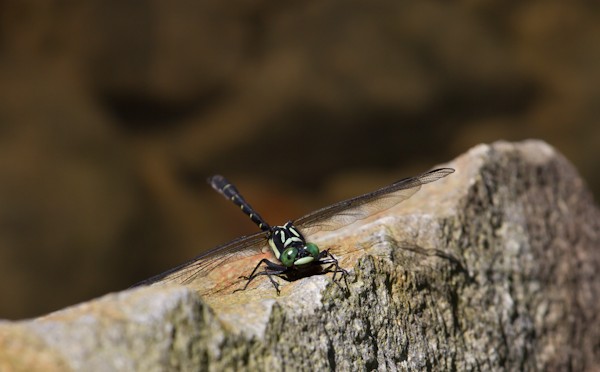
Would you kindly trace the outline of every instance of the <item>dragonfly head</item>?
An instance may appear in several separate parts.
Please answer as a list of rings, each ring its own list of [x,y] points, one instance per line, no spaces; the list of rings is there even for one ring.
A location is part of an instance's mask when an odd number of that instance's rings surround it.
[[[283,251],[279,258],[283,265],[287,267],[304,265],[314,261],[314,260],[318,260],[319,254],[319,249],[317,245],[313,243],[305,243],[307,244],[290,246]]]

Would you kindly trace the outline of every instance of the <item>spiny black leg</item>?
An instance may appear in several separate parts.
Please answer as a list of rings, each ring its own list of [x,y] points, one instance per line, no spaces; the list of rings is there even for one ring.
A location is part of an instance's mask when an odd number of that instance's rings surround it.
[[[267,267],[273,271],[283,271],[287,270],[287,267],[280,265],[274,263],[265,258],[265,259],[260,260],[252,272],[249,276],[241,276],[238,278],[243,279],[251,280],[257,275],[265,275],[263,274],[255,274],[260,265],[264,263],[268,266]]]
[[[243,279],[251,280],[251,278],[253,278],[256,271],[261,265],[262,263],[271,262],[266,259],[261,259],[255,267],[252,272],[249,276],[241,276],[238,278]]]
[[[339,266],[339,262],[338,261],[334,256],[330,254],[328,250],[325,250],[320,253],[319,261],[317,261],[321,264],[331,264],[324,270],[331,271],[331,268],[335,267],[333,279],[335,280],[335,277],[337,273],[343,273],[341,274],[345,276],[349,273],[344,269]]]
[[[266,271],[260,273],[266,275],[276,290],[277,295],[281,295],[280,294],[279,284],[273,279],[272,274]]]
[[[320,252],[318,263],[323,264],[330,264],[324,271],[333,271],[333,275],[332,280],[341,288],[338,281],[336,281],[336,277],[337,273],[341,273],[341,274],[345,282],[347,288],[348,286],[347,279],[348,271],[340,267],[338,260],[327,250],[325,250]],[[330,269],[334,268],[334,270]]]
[[[272,275],[277,275],[283,273],[278,271],[274,272],[269,272],[267,268],[265,268],[265,270],[257,273],[255,274],[246,281],[246,283],[243,288],[237,289],[233,291],[236,292],[246,290],[251,281],[257,277],[261,275],[266,275],[276,290],[276,291],[279,296],[280,292],[279,285],[273,278]]]
[[[278,265],[266,259],[261,259],[252,272],[248,277],[244,276],[240,276],[240,278],[247,279],[247,281],[243,288],[234,290],[234,292],[245,290],[248,286],[252,280],[261,275],[267,275],[270,281],[276,289],[278,296],[280,292],[279,285],[272,277],[273,275],[277,275],[285,273],[289,269],[284,266]],[[263,262],[266,266],[262,272],[256,272]]]

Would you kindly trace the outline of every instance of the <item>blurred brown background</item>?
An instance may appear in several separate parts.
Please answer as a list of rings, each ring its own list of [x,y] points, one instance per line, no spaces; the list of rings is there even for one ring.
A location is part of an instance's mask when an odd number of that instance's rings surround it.
[[[476,144],[498,139],[543,138],[568,156],[599,195],[600,171],[596,163],[600,153],[600,4],[592,1],[457,1],[379,1],[369,2],[326,0],[299,2],[257,1],[0,1],[0,318],[31,317],[122,288],[192,257],[207,248],[256,230],[248,219],[204,183],[207,176],[217,172],[227,175],[269,222],[280,223],[337,200],[367,191],[449,160]]]

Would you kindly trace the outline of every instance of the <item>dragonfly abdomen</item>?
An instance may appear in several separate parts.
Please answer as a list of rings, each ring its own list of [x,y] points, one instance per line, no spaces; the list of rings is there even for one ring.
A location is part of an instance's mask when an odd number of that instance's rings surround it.
[[[241,209],[243,213],[247,215],[261,230],[266,231],[271,229],[270,225],[261,217],[241,195],[235,186],[222,176],[218,175],[209,178],[209,182],[214,189],[230,200]]]

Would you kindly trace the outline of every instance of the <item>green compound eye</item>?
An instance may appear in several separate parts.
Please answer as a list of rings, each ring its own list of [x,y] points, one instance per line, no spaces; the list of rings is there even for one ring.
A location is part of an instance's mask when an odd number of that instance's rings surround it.
[[[305,247],[306,249],[310,254],[313,258],[318,259],[319,253],[319,249],[317,245],[313,243],[307,243]]]
[[[281,255],[280,260],[283,264],[284,266],[289,267],[290,267],[294,264],[296,257],[298,253],[298,249],[296,248],[291,247],[286,249],[285,249],[283,253]]]

